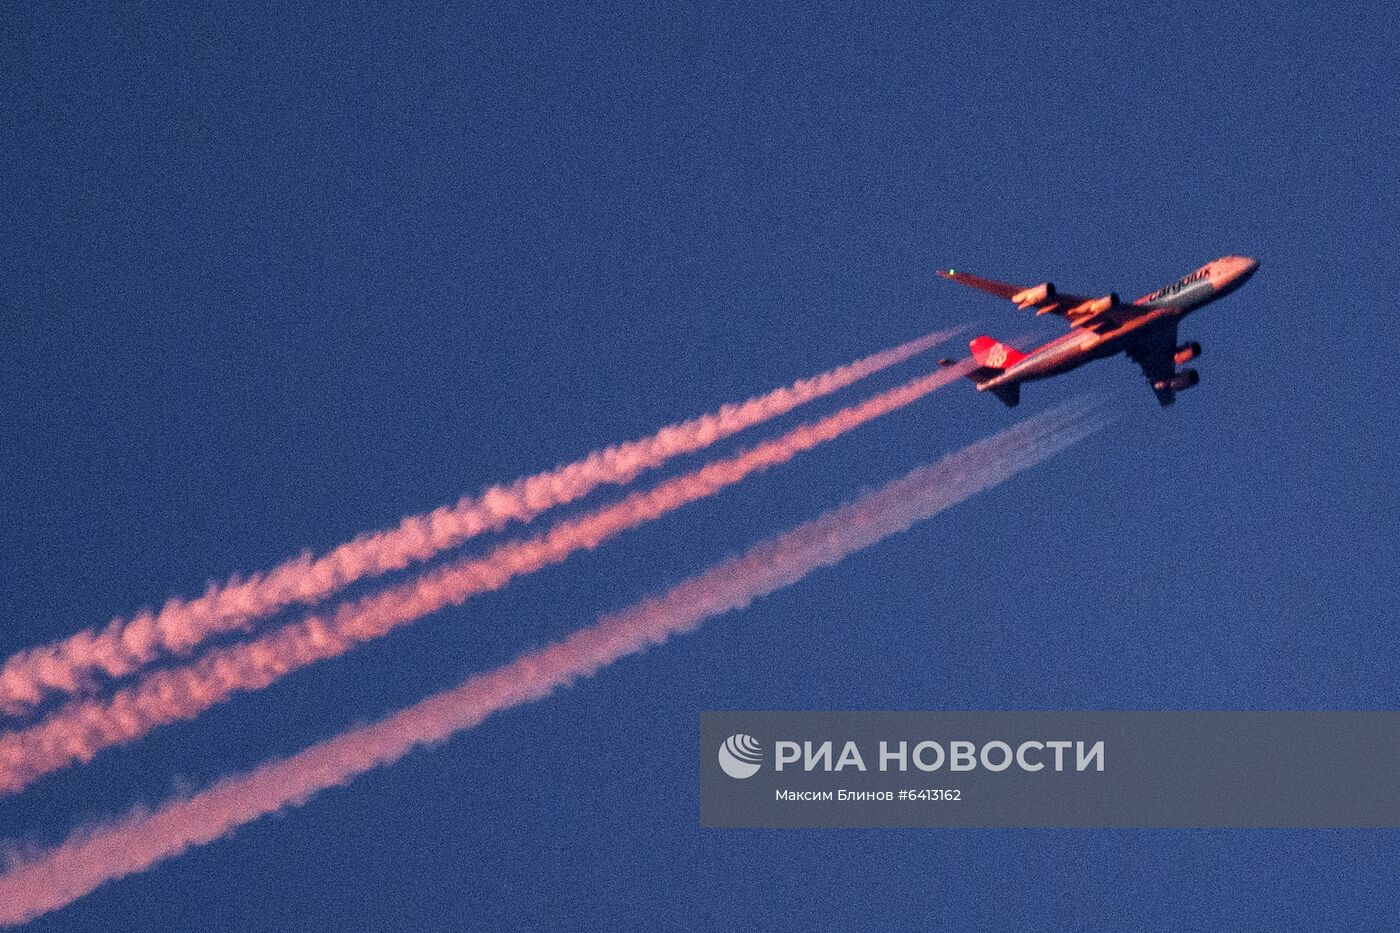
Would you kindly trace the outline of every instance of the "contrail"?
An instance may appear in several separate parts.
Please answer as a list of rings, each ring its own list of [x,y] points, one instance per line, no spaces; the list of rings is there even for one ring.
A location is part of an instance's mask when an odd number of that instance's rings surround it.
[[[616,535],[739,482],[752,473],[773,467],[878,417],[910,404],[966,374],[968,363],[925,375],[730,457],[716,461],[580,517],[561,521],[545,533],[500,545],[482,557],[462,560],[424,573],[417,578],[249,640],[211,650],[186,666],[151,672],[131,686],[106,697],[71,701],[37,724],[0,735],[0,794],[17,793],[45,774],[91,759],[102,749],[134,740],[162,725],[193,717],[239,692],[264,688],[294,670],[346,653],[355,646],[471,596],[501,588],[516,577],[560,562],[577,551],[592,549]]]
[[[189,601],[171,599],[157,612],[146,611],[129,620],[116,619],[100,630],[88,629],[59,642],[20,651],[0,667],[0,711],[17,717],[32,711],[52,694],[81,695],[95,691],[94,674],[115,678],[126,676],[165,656],[185,654],[215,634],[246,628],[251,622],[297,604],[312,604],[357,581],[421,562],[482,533],[500,530],[513,522],[527,522],[551,508],[575,501],[603,484],[622,484],[676,456],[691,453],[909,359],[958,333],[952,330],[930,334],[738,404],[729,404],[710,414],[665,427],[652,436],[595,451],[580,460],[533,476],[491,487],[478,496],[403,519],[396,528],[365,534],[316,558],[308,552],[265,573],[210,586],[204,595]]]
[[[52,850],[15,863],[0,878],[0,924],[17,925],[64,906],[109,881],[144,870],[191,847],[209,843],[266,814],[305,803],[319,791],[346,783],[377,766],[393,763],[417,747],[441,741],[477,725],[493,713],[539,699],[626,656],[693,628],[705,619],[738,608],[936,514],[1072,445],[1102,425],[1092,414],[1064,407],[1024,422],[911,473],[858,500],[760,544],[676,586],[493,671],[473,676],[457,687],[424,700],[377,723],[353,729],[292,756],[221,781],[201,793],[79,833]]]

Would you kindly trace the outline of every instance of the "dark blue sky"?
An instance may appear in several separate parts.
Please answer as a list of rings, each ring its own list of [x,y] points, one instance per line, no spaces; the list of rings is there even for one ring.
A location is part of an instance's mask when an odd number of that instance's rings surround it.
[[[697,827],[697,712],[725,708],[1396,708],[1400,703],[1393,563],[1397,164],[1395,14],[1390,4],[1170,4],[1142,11],[912,3],[848,9],[843,5],[532,6],[501,14],[456,4],[205,12],[182,3],[13,10],[0,46],[6,118],[0,122],[0,371],[3,515],[0,648],[4,655],[374,527],[943,326],[972,321],[1000,337],[1059,330],[932,276],[939,265],[1092,293],[1141,294],[1227,252],[1263,261],[1251,284],[1183,328],[1204,346],[1201,385],[1162,412],[1129,364],[1117,359],[1026,391],[1025,413],[1087,390],[1111,392],[1124,417],[1105,434],[912,532],[567,691],[141,876],[105,887],[34,929],[389,929],[875,927],[1394,928],[1399,834],[1387,832],[716,832]],[[959,385],[732,491],[567,563],[0,802],[0,837],[54,843],[76,825],[296,750],[501,662],[1013,420],[996,402]]]

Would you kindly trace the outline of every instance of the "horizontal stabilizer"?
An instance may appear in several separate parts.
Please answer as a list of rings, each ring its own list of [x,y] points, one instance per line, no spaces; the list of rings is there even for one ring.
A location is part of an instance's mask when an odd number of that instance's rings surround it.
[[[1015,407],[1019,404],[1021,383],[1017,382],[994,387],[988,390],[993,394],[1008,407]]]

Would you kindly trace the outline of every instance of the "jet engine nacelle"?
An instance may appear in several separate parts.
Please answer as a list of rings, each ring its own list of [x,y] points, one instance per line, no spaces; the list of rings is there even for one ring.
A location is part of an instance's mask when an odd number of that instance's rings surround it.
[[[1200,380],[1199,373],[1194,369],[1190,369],[1177,374],[1170,382],[1171,388],[1179,392],[1184,391],[1198,384]]]
[[[1074,312],[1080,312],[1087,318],[1117,309],[1121,303],[1117,293],[1110,293],[1099,298],[1089,300],[1075,308]]]
[[[1160,391],[1169,388],[1174,391],[1179,392],[1184,391],[1198,384],[1200,380],[1199,374],[1194,368],[1177,374],[1169,379],[1159,381],[1153,384],[1153,388]]]
[[[1174,363],[1178,366],[1198,357],[1202,351],[1201,345],[1196,342],[1192,342],[1179,347],[1175,352],[1174,359]]]
[[[1012,299],[1019,307],[1023,309],[1042,304],[1055,298],[1056,294],[1055,286],[1048,281],[1039,285],[1025,289],[1013,295]]]

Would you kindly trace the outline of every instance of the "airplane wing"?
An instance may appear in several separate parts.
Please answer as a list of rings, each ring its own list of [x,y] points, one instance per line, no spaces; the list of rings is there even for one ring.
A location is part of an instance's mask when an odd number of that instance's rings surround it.
[[[1120,309],[1118,295],[1112,294],[1098,298],[1089,298],[1060,292],[1049,282],[1033,286],[1023,286],[999,282],[951,269],[938,271],[939,276],[1015,302],[1021,310],[1034,308],[1036,316],[1052,313],[1064,318],[1074,327],[1089,329],[1097,332],[1114,329],[1132,314]]]
[[[1175,355],[1178,337],[1178,320],[1173,318],[1144,329],[1138,337],[1127,345],[1126,354],[1141,367],[1161,406],[1165,407],[1174,403],[1175,391],[1170,384],[1176,373]]]

